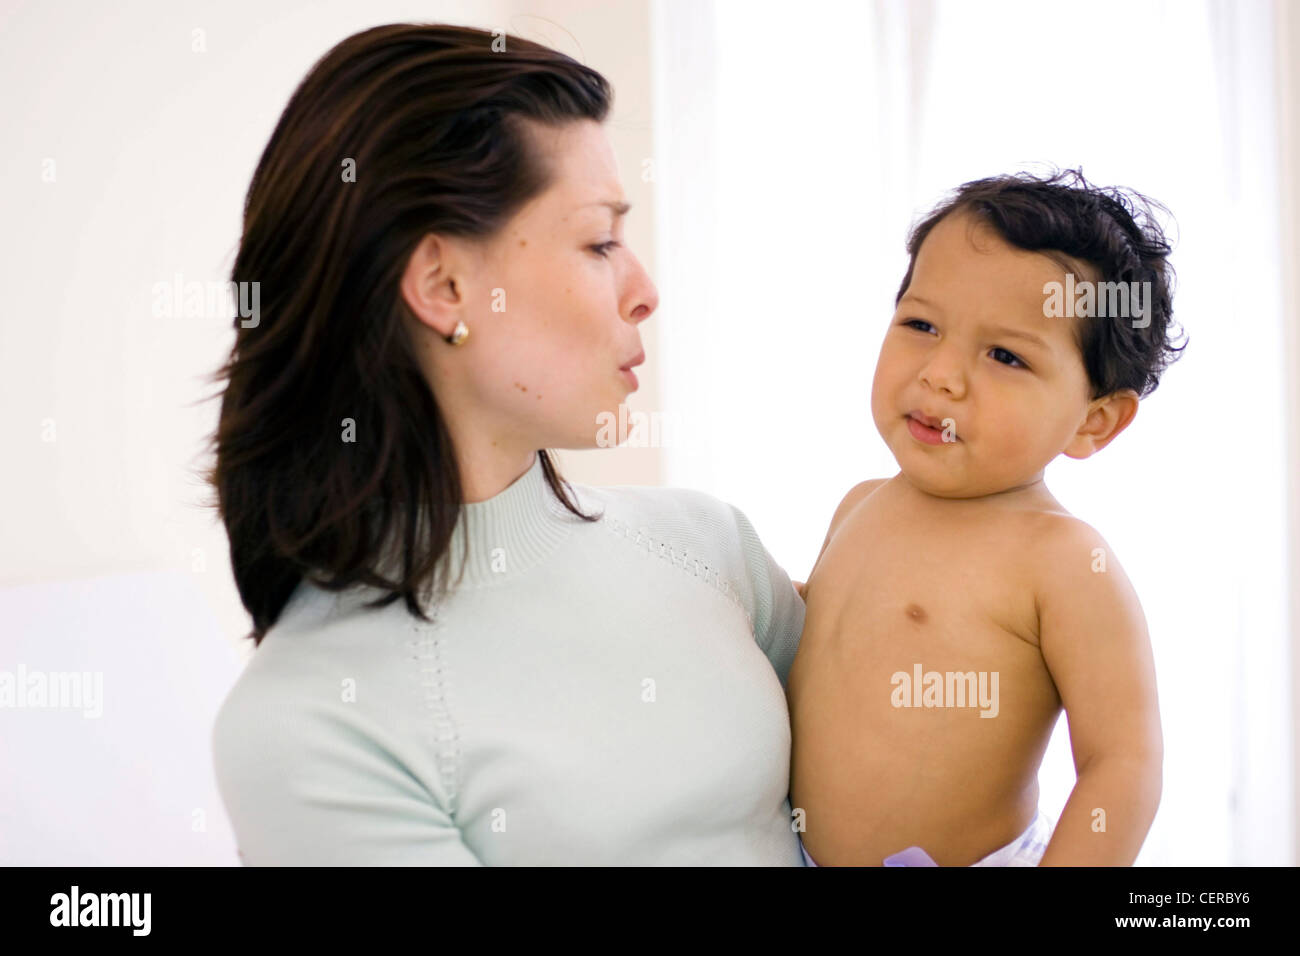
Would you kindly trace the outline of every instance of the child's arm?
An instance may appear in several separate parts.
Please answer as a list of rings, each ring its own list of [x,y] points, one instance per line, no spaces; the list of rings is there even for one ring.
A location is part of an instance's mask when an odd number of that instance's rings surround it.
[[[1039,865],[1132,865],[1154,818],[1161,792],[1163,747],[1152,654],[1144,615],[1132,585],[1100,535],[1087,524],[1066,518],[1060,533],[1051,535],[1039,592],[1040,649],[1066,709],[1077,780]]]

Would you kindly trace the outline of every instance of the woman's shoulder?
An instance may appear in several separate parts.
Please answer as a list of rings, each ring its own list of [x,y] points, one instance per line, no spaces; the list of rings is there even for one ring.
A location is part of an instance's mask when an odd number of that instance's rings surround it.
[[[602,523],[624,541],[668,560],[678,567],[728,593],[744,611],[757,638],[784,681],[803,624],[804,605],[788,575],[767,550],[746,514],[739,507],[703,491],[674,487],[616,486],[599,488],[582,488],[582,503],[595,505],[603,512]]]
[[[728,522],[735,511],[733,506],[713,495],[697,489],[671,486],[628,485],[596,486],[572,484],[584,503],[592,504],[621,519],[642,519],[668,522],[683,518]]]
[[[400,639],[397,629],[381,626],[373,615],[360,620],[353,606],[361,599],[350,592],[331,592],[305,579],[299,583],[274,625],[269,629],[226,696],[217,714],[218,729],[225,728],[230,738],[237,739],[258,727],[303,728],[314,718],[323,718],[340,699],[341,680],[349,677],[357,681],[383,665],[382,647]],[[382,617],[392,610],[391,606],[375,613]]]
[[[595,506],[606,529],[633,545],[672,561],[675,565],[732,593],[752,619],[760,614],[758,605],[765,603],[762,593],[771,589],[767,554],[747,516],[739,508],[707,492],[687,488],[624,485],[600,487],[579,486],[582,504]]]
[[[589,511],[597,511],[609,529],[618,533],[657,538],[662,541],[692,541],[695,550],[715,555],[738,554],[743,545],[743,533],[748,522],[738,508],[707,492],[689,488],[635,485],[597,486],[575,485],[582,505]]]

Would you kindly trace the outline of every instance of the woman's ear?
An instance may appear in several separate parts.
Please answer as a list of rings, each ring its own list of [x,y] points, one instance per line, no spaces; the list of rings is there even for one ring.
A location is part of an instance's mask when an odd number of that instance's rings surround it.
[[[450,336],[458,322],[465,318],[465,298],[462,287],[464,283],[461,274],[466,258],[456,241],[427,233],[411,254],[400,283],[401,294],[409,309],[418,320],[444,338]]]
[[[1124,389],[1091,401],[1085,419],[1063,451],[1069,458],[1082,459],[1089,457],[1102,449],[1123,431],[1132,421],[1137,413],[1139,402],[1138,393],[1132,389]]]

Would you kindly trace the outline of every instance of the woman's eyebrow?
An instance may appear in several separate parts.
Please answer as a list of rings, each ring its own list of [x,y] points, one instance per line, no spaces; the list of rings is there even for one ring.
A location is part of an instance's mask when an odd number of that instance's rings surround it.
[[[605,206],[612,210],[616,218],[627,214],[631,208],[631,204],[626,202],[607,200],[603,200],[584,204],[578,208],[584,208],[592,206]]]

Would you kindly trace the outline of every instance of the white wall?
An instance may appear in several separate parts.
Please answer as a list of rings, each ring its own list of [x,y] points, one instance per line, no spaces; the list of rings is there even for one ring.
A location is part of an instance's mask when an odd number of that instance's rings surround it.
[[[1279,168],[1282,173],[1281,219],[1283,240],[1282,261],[1291,265],[1284,273],[1283,301],[1287,331],[1285,353],[1289,421],[1300,424],[1300,272],[1295,267],[1300,261],[1300,61],[1300,12],[1292,0],[1273,0],[1277,24],[1275,54],[1277,69],[1279,112]],[[1291,668],[1293,748],[1295,819],[1300,820],[1300,440],[1296,434],[1300,428],[1293,427],[1290,432],[1289,453],[1289,528],[1290,550]],[[1294,831],[1294,859],[1300,862],[1300,825]]]
[[[1190,345],[1122,437],[1094,459],[1049,465],[1046,480],[1063,503],[1106,536],[1140,594],[1152,632],[1166,741],[1165,796],[1139,863],[1294,863],[1293,685],[1288,610],[1297,572],[1288,555],[1287,462],[1300,433],[1294,402],[1295,338],[1288,339],[1283,280],[1294,282],[1294,253],[1283,255],[1279,188],[1296,166],[1280,165],[1271,0],[1169,3],[1098,0],[1084,17],[1069,3],[878,0],[874,3],[785,3],[663,0],[655,7],[660,61],[676,70],[663,80],[658,151],[681,162],[664,172],[661,252],[665,401],[702,425],[686,445],[665,449],[667,482],[703,488],[744,507],[772,552],[795,578],[809,570],[837,502],[854,483],[898,470],[870,417],[869,391],[880,343],[906,263],[903,241],[910,225],[949,189],[970,179],[1039,164],[1080,165],[1094,182],[1132,186],[1166,203],[1175,213],[1176,318],[1189,330]],[[1058,813],[1074,781],[1064,720],[1041,772],[1045,810]]]

